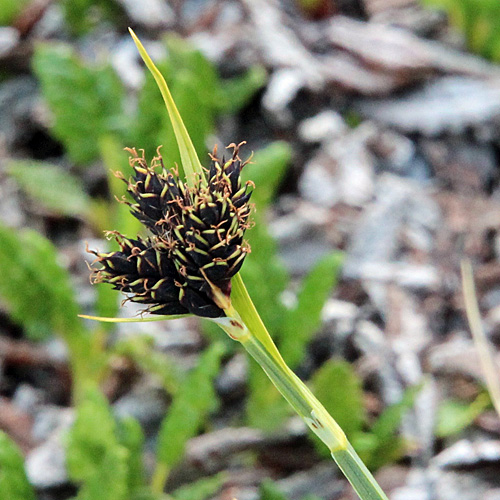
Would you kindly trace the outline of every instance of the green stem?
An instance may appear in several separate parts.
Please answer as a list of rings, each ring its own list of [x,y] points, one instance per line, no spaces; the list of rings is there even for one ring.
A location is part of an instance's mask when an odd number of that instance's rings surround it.
[[[388,500],[385,494],[370,472],[355,451],[349,442],[347,448],[343,450],[338,450],[332,453],[333,458],[345,476],[349,481],[358,495],[363,500],[379,500],[381,499]]]
[[[306,386],[284,362],[258,314],[240,278],[238,276],[233,279],[233,305],[225,311],[228,317],[217,321],[231,338],[240,342],[250,355],[257,361],[280,392],[314,433],[322,440],[329,449],[334,459],[359,496],[361,500],[387,500],[387,497],[348,441],[344,433],[338,424]]]

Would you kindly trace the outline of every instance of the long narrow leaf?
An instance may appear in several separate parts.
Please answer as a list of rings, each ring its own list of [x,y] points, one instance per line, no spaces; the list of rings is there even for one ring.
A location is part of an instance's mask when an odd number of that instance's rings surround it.
[[[164,78],[151,59],[140,41],[131,28],[128,29],[145,64],[155,79],[162,95],[173,127],[178,144],[187,183],[193,186],[195,178],[195,172],[203,176],[203,170],[189,135],[186,129]]]

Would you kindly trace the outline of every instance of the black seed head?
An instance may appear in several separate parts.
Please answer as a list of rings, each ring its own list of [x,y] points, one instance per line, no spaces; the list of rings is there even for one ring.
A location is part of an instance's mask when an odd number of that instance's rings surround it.
[[[101,267],[93,273],[94,281],[110,283],[117,289],[130,295],[129,300],[149,305],[146,311],[156,314],[180,314],[189,313],[205,317],[222,317],[229,299],[231,278],[238,272],[249,249],[243,238],[245,231],[249,226],[250,207],[248,203],[251,195],[250,182],[242,187],[240,174],[245,163],[238,157],[239,147],[232,143],[233,152],[229,160],[219,159],[214,151],[207,181],[198,176],[192,188],[180,180],[176,170],[166,171],[160,154],[154,159],[150,167],[134,148],[127,150],[131,153],[130,164],[134,172],[127,184],[127,189],[133,199],[129,204],[131,211],[153,234],[147,239],[129,239],[113,232],[120,246],[120,251],[105,254],[94,252]]]

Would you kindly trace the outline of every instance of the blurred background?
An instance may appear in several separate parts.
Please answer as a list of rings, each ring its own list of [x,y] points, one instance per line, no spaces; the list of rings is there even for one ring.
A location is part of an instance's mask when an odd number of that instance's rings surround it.
[[[127,188],[112,172],[132,173],[124,147],[137,147],[151,160],[159,145],[168,168],[180,159],[159,91],[143,66],[126,28],[132,26],[164,75],[204,165],[212,148],[246,141],[241,157],[256,153],[243,174],[254,182],[255,226],[246,234],[252,249],[241,272],[257,308],[290,365],[334,415],[391,500],[500,500],[500,425],[466,321],[460,278],[460,260],[467,256],[473,263],[484,330],[495,354],[500,344],[500,131],[500,2],[487,0],[0,0],[0,430],[0,497],[7,500],[204,500],[210,498],[248,500],[348,500],[356,498],[339,471],[253,362],[215,326],[190,318],[168,322],[104,324],[78,319],[78,313],[133,318],[141,310],[107,287],[90,285],[87,249],[116,249],[103,232],[115,229],[132,238],[142,230],[125,205],[117,203]]]

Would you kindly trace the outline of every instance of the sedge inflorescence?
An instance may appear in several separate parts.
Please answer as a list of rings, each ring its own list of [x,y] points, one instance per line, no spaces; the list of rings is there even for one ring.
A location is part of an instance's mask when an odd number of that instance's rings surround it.
[[[230,159],[218,158],[215,148],[206,177],[197,176],[190,185],[180,179],[176,169],[166,170],[160,153],[148,166],[143,154],[139,155],[135,149],[130,149],[130,165],[134,172],[129,180],[124,179],[133,201],[123,201],[130,206],[131,212],[149,231],[149,237],[130,239],[114,231],[107,233],[116,239],[120,247],[119,251],[107,253],[94,252],[99,268],[93,270],[92,281],[112,284],[115,288],[129,295],[128,300],[147,305],[146,312],[165,315],[190,314],[211,318],[224,317],[231,289],[231,278],[238,272],[250,247],[243,239],[245,231],[249,226],[251,182],[242,185],[240,173],[245,163],[239,157],[239,145],[231,144],[233,151]]]

